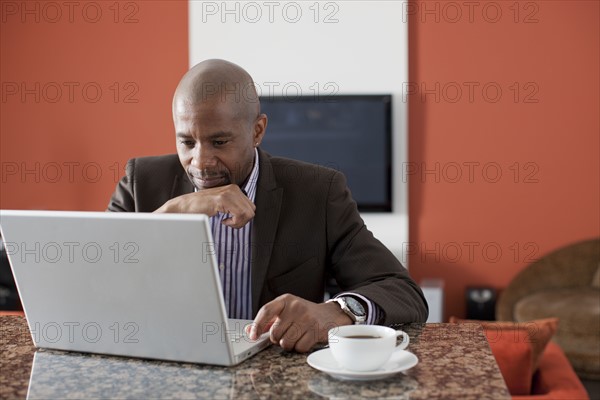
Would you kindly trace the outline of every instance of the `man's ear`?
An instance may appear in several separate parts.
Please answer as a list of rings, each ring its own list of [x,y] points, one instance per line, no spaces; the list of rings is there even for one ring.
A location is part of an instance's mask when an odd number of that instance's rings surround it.
[[[259,146],[266,131],[266,129],[268,121],[266,114],[260,114],[257,118],[254,124],[254,136],[253,138],[254,142],[254,146],[257,147]]]

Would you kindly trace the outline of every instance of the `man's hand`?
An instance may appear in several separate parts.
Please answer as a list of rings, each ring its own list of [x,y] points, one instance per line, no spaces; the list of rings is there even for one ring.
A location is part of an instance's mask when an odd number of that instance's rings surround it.
[[[200,190],[196,192],[179,196],[168,201],[154,212],[161,213],[199,213],[214,216],[219,212],[224,213],[228,213],[232,216],[223,220],[223,224],[235,228],[241,228],[254,217],[256,207],[241,190],[238,185],[231,184],[229,185]]]
[[[271,342],[278,344],[285,350],[294,350],[298,352],[308,352],[316,343],[326,343],[328,339],[327,334],[330,329],[337,326],[353,324],[351,318],[343,312],[337,303],[325,303],[317,304],[290,294],[284,294],[263,306],[258,312],[253,324],[250,328],[249,336],[251,340],[256,340],[262,333],[269,332]]]

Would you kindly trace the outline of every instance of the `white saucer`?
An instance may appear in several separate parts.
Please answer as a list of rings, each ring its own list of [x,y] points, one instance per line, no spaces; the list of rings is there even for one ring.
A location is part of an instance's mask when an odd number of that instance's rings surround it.
[[[337,379],[348,380],[357,380],[366,381],[386,378],[400,372],[414,367],[418,362],[418,358],[413,354],[407,351],[402,350],[398,350],[393,353],[390,359],[380,368],[374,371],[359,372],[355,371],[351,371],[341,368],[333,356],[329,348],[317,351],[311,354],[307,358],[307,362],[310,366],[331,376]]]

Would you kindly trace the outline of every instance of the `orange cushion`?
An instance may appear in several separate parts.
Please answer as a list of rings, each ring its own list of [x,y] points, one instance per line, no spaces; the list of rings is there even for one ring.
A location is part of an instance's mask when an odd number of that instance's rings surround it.
[[[505,322],[465,320],[451,317],[449,322],[454,323],[468,322],[481,324],[494,356],[511,395],[527,395],[531,393],[532,377],[538,366],[540,358],[546,346],[556,331],[558,323],[558,318],[543,319],[525,322]]]
[[[538,370],[534,375],[532,382],[532,391],[531,395],[519,396],[512,396],[512,400],[590,400],[588,393],[576,374],[567,358],[559,346],[551,340],[548,344],[540,360],[540,366]]]

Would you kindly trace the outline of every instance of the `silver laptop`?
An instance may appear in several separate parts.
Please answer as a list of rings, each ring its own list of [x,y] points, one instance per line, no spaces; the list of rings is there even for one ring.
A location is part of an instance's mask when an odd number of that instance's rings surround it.
[[[0,229],[35,347],[227,366],[238,364],[268,346],[268,333],[253,341],[246,336],[244,327],[253,321],[227,319],[209,222],[205,215],[0,210]]]

